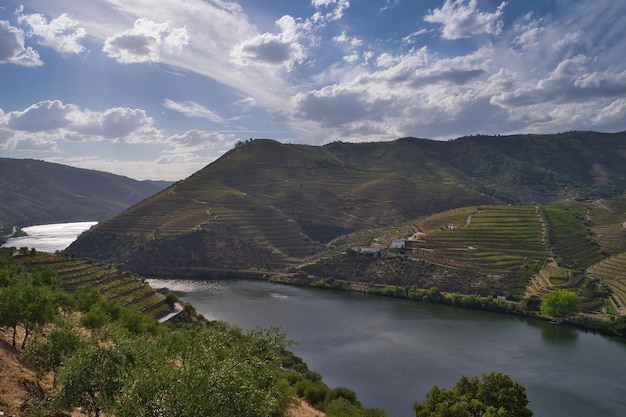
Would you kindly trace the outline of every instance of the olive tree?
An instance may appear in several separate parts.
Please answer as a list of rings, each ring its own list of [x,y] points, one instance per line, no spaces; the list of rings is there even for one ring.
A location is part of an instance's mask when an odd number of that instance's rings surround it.
[[[286,381],[278,377],[280,353],[285,346],[284,335],[273,331],[255,332],[245,335],[227,335],[207,329],[180,330],[157,344],[140,342],[135,346],[137,366],[129,373],[119,399],[118,417],[133,416],[178,416],[203,415],[215,417],[247,416],[252,417],[282,416],[295,398]]]
[[[39,382],[43,376],[49,372],[53,372],[53,388],[56,388],[56,376],[59,369],[64,363],[68,359],[85,344],[71,322],[67,321],[59,325],[51,331],[45,336],[37,333],[33,339],[20,354],[20,358],[25,365],[34,370]]]
[[[115,411],[115,402],[122,388],[125,373],[127,369],[127,356],[124,350],[117,345],[109,346],[95,342],[84,346],[68,358],[59,372],[58,378],[60,387],[53,396],[53,408],[66,410],[76,407],[82,407],[91,416],[99,417],[102,412],[110,412]]]
[[[490,374],[483,374],[480,378],[476,377],[470,378],[462,376],[451,389],[441,388],[435,385],[426,395],[426,400],[421,403],[414,403],[413,407],[416,417],[448,417],[452,416],[473,417],[529,417],[533,415],[532,411],[527,408],[528,403],[525,388],[504,374],[491,372]]]
[[[22,341],[21,347],[24,348],[28,338],[34,329],[38,326],[44,325],[52,321],[58,314],[58,308],[60,304],[60,299],[58,295],[59,290],[55,287],[48,285],[35,285],[26,275],[20,279],[8,286],[0,289],[0,327],[10,327],[13,331],[13,337],[12,344],[14,348],[16,347],[17,327],[20,326],[24,329],[24,337]]]

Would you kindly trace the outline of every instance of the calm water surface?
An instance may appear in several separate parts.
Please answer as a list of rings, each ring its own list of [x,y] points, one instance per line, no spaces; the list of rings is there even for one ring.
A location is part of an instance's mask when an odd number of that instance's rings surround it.
[[[81,233],[87,230],[98,222],[93,221],[91,222],[82,222],[62,223],[32,226],[21,228],[28,236],[13,238],[9,238],[6,244],[2,246],[21,248],[22,247],[34,248],[39,251],[52,253],[66,249]]]
[[[265,282],[247,281],[200,282],[151,280],[151,284],[158,287],[165,286],[175,291],[207,318],[224,320],[247,329],[257,327],[281,327],[289,338],[300,343],[292,350],[304,359],[311,369],[321,373],[326,383],[332,387],[341,385],[354,389],[364,406],[384,408],[390,416],[413,417],[412,402],[424,400],[426,392],[435,384],[450,388],[461,375],[473,376],[494,371],[506,373],[526,387],[531,407],[537,417],[595,416],[626,417],[626,344],[621,341],[568,328],[511,316],[369,296],[279,285]]]

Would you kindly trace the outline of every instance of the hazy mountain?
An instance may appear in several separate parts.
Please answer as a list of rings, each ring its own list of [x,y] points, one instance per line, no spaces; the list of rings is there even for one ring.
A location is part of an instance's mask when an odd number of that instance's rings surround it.
[[[40,224],[76,221],[100,221],[119,213],[128,207],[162,190],[172,183],[134,180],[126,177],[98,171],[82,169],[36,160],[0,158],[0,225],[9,228],[14,225],[21,226]]]

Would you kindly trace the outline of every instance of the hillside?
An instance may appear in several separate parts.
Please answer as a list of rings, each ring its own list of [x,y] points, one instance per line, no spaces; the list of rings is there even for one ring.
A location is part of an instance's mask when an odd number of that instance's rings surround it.
[[[177,298],[170,293],[165,297],[144,284],[140,278],[92,260],[81,260],[33,251],[0,247],[0,416],[75,416],[110,415],[123,416],[180,414],[181,398],[185,399],[183,415],[266,415],[296,417],[343,416],[347,410],[353,415],[387,416],[383,410],[362,408],[353,391],[344,387],[330,388],[299,358],[286,349],[292,345],[278,329],[255,330],[244,333],[238,327],[215,321],[209,322],[188,305],[174,318],[161,325],[156,320]]]
[[[388,142],[352,144],[337,142],[322,146],[283,144],[270,140],[252,140],[242,143],[216,161],[186,179],[103,222],[79,238],[67,252],[117,264],[142,275],[166,277],[206,277],[280,275],[277,279],[305,282],[327,279],[427,288],[433,284],[445,290],[484,295],[506,294],[516,297],[541,293],[552,287],[549,283],[531,282],[546,260],[556,262],[576,276],[593,264],[624,250],[620,243],[623,214],[619,202],[610,216],[604,209],[626,191],[626,133],[572,132],[554,135],[472,136],[446,142],[409,138]],[[379,244],[388,247],[393,240],[410,240],[402,255],[389,262],[379,255],[365,259],[363,255],[344,257],[346,248]],[[595,298],[596,284],[587,287],[590,308],[597,304]],[[584,285],[581,280],[569,284]]]
[[[117,214],[126,208],[160,191],[170,184],[166,182],[140,181],[117,175],[98,171],[82,169],[36,160],[0,158],[0,229],[0,235],[10,234],[12,226],[26,226],[40,224],[81,221],[99,221]]]

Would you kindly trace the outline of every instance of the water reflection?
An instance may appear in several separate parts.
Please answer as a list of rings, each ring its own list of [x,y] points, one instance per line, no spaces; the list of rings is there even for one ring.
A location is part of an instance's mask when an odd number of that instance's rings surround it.
[[[555,343],[572,342],[577,340],[579,335],[579,331],[566,325],[559,325],[543,322],[539,322],[539,326],[541,331],[542,340],[547,343]]]
[[[539,330],[541,335],[542,341],[548,344],[561,344],[576,341],[582,332],[580,330],[565,324],[555,324],[545,321],[537,319],[525,320],[526,324]]]
[[[61,251],[65,249],[76,240],[79,235],[97,223],[98,222],[82,222],[62,223],[32,226],[21,228],[28,236],[9,238],[4,246],[22,248],[20,247],[34,248],[38,251],[53,253],[57,251]]]

